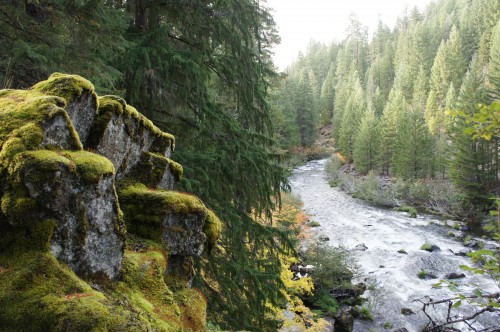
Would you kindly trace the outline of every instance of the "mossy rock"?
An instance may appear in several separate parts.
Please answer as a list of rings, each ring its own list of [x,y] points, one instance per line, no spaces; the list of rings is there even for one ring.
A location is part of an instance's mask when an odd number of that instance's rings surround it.
[[[124,246],[124,226],[119,214],[119,207],[113,183],[114,166],[106,158],[84,151],[60,151],[38,150],[19,153],[9,167],[9,172],[7,192],[3,195],[1,207],[7,221],[13,228],[13,234],[22,234],[22,231],[37,234],[34,242],[40,244],[50,242],[50,249],[53,255],[70,266],[78,274],[83,277],[105,276],[110,279],[118,277]],[[56,225],[52,232],[33,232],[39,227],[38,223],[48,219],[53,220]],[[32,248],[32,244],[26,243],[26,249]]]
[[[104,96],[99,98],[99,107],[97,115],[92,126],[91,133],[88,140],[84,145],[88,148],[92,149],[105,156],[113,162],[117,171],[117,178],[120,179],[132,171],[141,160],[145,152],[159,155],[163,157],[168,158],[174,146],[175,140],[173,136],[160,130],[149,120],[122,99],[115,96]]]
[[[151,189],[142,184],[134,184],[119,190],[118,194],[128,231],[151,240],[165,243],[167,250],[176,255],[197,256],[202,252],[206,237],[203,230],[208,211],[200,199],[195,196],[178,192]]]
[[[206,311],[206,301],[201,293],[193,289],[185,289],[173,293],[163,282],[163,274],[166,264],[166,253],[153,248],[142,253],[126,252],[124,260],[123,280],[116,283],[103,285],[99,291],[93,289],[85,282],[80,279],[66,266],[58,262],[51,254],[34,251],[14,256],[4,253],[0,254],[0,322],[3,331],[176,331],[185,330],[200,331],[205,329]]]
[[[181,165],[176,162],[157,153],[143,152],[139,162],[133,169],[128,176],[142,183],[151,188],[157,188],[165,190],[172,190],[176,181],[180,181],[183,173],[183,169]]]
[[[92,83],[78,75],[73,75],[58,73],[54,73],[46,80],[38,83],[32,87],[32,90],[38,91],[46,95],[57,96],[63,98],[66,102],[65,110],[68,114],[77,132],[82,143],[85,143],[89,134],[91,126],[97,114],[97,96],[94,90]]]
[[[81,150],[82,146],[78,136],[64,108],[66,104],[64,99],[54,96],[46,96],[32,90],[0,90],[0,169],[10,162],[17,153],[28,150],[34,150],[48,148],[54,149]]]

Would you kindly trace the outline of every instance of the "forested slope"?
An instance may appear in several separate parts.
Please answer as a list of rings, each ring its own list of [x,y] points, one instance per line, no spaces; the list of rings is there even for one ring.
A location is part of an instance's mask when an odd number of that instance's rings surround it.
[[[312,41],[305,54],[299,54],[297,61],[288,68],[285,81],[277,94],[282,113],[288,121],[281,124],[280,133],[286,143],[309,145],[316,139],[318,126],[332,121],[336,147],[356,168],[359,173],[366,174],[371,171],[412,181],[427,178],[452,180],[456,188],[465,192],[467,200],[479,205],[487,204],[486,193],[498,186],[498,137],[474,138],[465,130],[470,125],[463,119],[478,111],[477,104],[490,104],[500,97],[500,9],[496,0],[475,1],[443,0],[430,3],[422,13],[416,8],[402,12],[395,28],[391,29],[381,22],[370,38],[366,27],[352,14],[345,38],[342,42],[334,42],[328,46]]]

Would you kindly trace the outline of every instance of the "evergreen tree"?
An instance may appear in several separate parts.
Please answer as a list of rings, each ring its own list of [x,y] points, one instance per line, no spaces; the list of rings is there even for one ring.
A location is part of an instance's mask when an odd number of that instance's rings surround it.
[[[455,185],[463,190],[468,194],[470,201],[477,205],[485,204],[485,199],[486,185],[496,178],[496,167],[490,167],[497,159],[489,160],[490,156],[489,150],[497,150],[497,144],[495,140],[489,142],[481,138],[471,140],[471,137],[465,134],[465,130],[468,126],[463,119],[456,117],[451,137],[453,146],[453,156],[450,168],[450,175]],[[478,57],[474,56],[471,62],[470,66],[460,90],[456,107],[467,115],[471,116],[475,111],[477,103],[485,99],[484,79]]]
[[[417,108],[409,108],[407,112],[402,113],[399,125],[398,132],[395,143],[395,149],[393,157],[393,168],[396,176],[406,179],[416,179],[426,177],[430,171],[430,162],[429,158],[432,154],[432,138],[425,123],[422,112]]]
[[[322,85],[321,92],[321,96],[320,98],[321,102],[321,106],[320,123],[323,125],[329,124],[332,120],[333,114],[333,106],[335,95],[335,67],[333,61],[329,68],[328,73]]]
[[[400,117],[402,113],[406,112],[406,101],[401,91],[397,90],[393,88],[393,89],[389,95],[389,99],[384,109],[384,111],[380,120],[380,136],[379,161],[383,174],[390,174],[393,157],[396,145],[396,139],[398,135],[399,123]]]
[[[357,133],[360,120],[365,112],[366,104],[365,106],[364,92],[359,77],[358,73],[353,65],[352,70],[354,71],[350,75],[350,85],[349,89],[350,93],[348,100],[343,111],[343,116],[341,120],[338,144],[338,147],[348,160],[352,160],[353,156],[354,144],[355,137]]]
[[[374,107],[370,103],[368,108],[361,121],[358,132],[355,137],[353,156],[353,160],[357,170],[362,174],[366,174],[371,170],[377,169],[377,165],[379,144],[378,120],[375,114]]]

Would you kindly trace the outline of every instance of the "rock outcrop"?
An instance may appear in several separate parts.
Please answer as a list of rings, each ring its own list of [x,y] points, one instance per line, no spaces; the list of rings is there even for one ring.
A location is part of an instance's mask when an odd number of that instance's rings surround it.
[[[204,316],[193,312],[204,311],[204,301],[198,292],[188,290],[194,275],[193,258],[214,247],[221,233],[221,222],[197,197],[173,191],[174,183],[182,177],[182,166],[170,159],[175,137],[162,131],[122,99],[114,96],[97,97],[92,83],[78,76],[57,74],[27,90],[0,90],[0,285],[0,325],[13,329],[19,328],[24,315],[32,318],[31,327],[36,330],[66,321],[72,323],[64,329],[99,329],[102,321],[125,328],[167,330],[173,326],[188,328],[204,325]],[[201,308],[175,304],[176,293],[169,289],[170,283]],[[105,295],[93,290],[81,278],[94,284],[115,285]],[[66,312],[60,301],[86,298]],[[148,318],[138,321],[130,318],[133,312],[146,310]],[[20,285],[26,289],[25,297],[15,295],[15,289]],[[45,317],[59,311],[66,313],[53,318],[57,323]],[[40,287],[36,281],[39,275],[45,276],[44,287]],[[28,311],[38,303],[41,315]],[[25,263],[12,257],[27,257]],[[111,311],[121,318],[106,316]],[[117,309],[112,303],[125,303]],[[82,307],[87,317],[80,317]],[[38,265],[38,261],[45,261],[45,266]],[[101,320],[93,323],[89,317]],[[180,321],[182,316],[190,322]],[[150,308],[143,303],[152,303]]]

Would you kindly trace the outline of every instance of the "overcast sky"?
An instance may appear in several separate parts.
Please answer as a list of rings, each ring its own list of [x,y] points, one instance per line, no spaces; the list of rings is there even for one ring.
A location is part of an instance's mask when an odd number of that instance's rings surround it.
[[[407,6],[409,11],[416,6],[422,11],[431,0],[261,0],[261,4],[267,2],[267,6],[273,9],[273,15],[278,26],[281,38],[281,43],[275,50],[275,64],[282,70],[292,63],[300,50],[305,51],[310,40],[313,39],[328,44],[334,40],[341,41],[344,37],[344,33],[348,23],[348,19],[351,12],[356,13],[360,21],[369,28],[370,35],[377,25],[379,17],[392,29],[395,24],[397,17],[402,15]]]

